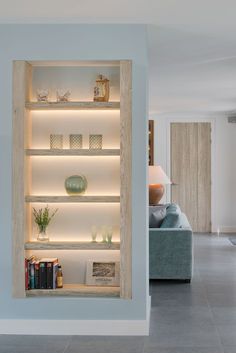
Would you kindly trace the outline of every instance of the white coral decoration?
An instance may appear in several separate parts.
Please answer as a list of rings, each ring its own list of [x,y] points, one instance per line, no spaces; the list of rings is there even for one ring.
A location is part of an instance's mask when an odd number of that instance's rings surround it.
[[[66,90],[57,90],[57,101],[60,102],[67,102],[69,100],[71,93],[71,91],[70,90],[64,91]]]
[[[46,102],[48,101],[49,91],[48,89],[37,89],[37,100],[40,102]]]

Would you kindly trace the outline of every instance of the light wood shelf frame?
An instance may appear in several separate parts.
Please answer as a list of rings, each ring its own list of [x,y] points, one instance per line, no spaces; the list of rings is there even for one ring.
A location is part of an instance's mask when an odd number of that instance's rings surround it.
[[[25,152],[27,156],[120,156],[120,149],[103,149],[99,150],[93,149],[59,149],[55,150],[51,149],[27,149]]]
[[[85,297],[83,296],[90,297],[119,297],[120,295],[120,288],[118,287],[87,286],[82,284],[66,284],[60,289],[44,289],[46,290],[39,289],[27,290],[26,292],[26,296],[29,297],[33,297],[46,296],[51,297],[55,296],[78,297],[78,296]]]
[[[32,241],[25,243],[25,250],[119,250],[120,248],[120,243],[118,242],[107,243],[99,242],[77,241],[78,242],[72,241],[53,241],[45,242]]]
[[[115,296],[125,299],[132,299],[132,62],[128,60],[116,61],[120,69],[120,102],[113,102],[103,103],[97,102],[39,103],[30,101],[31,93],[32,69],[36,66],[52,66],[51,62],[40,62],[14,61],[13,66],[13,173],[12,183],[13,193],[13,296],[17,298],[32,296],[88,296],[97,297],[104,296],[111,297]],[[106,287],[90,287],[83,285],[67,285],[64,289],[52,290],[25,290],[25,270],[24,265],[25,253],[32,244],[30,240],[31,228],[31,202],[120,202],[120,244],[113,244],[120,248],[120,288]],[[66,150],[54,152],[42,149],[34,151],[31,147],[31,110],[57,110],[60,109],[68,110],[99,109],[120,109],[120,150],[103,150],[99,152],[77,151]],[[31,174],[31,156],[36,155],[54,156],[61,155],[95,155],[90,153],[95,153],[96,157],[104,154],[120,156],[120,196],[31,196],[31,188],[29,175]],[[81,249],[82,244],[73,244]],[[87,65],[92,67],[92,61]]]
[[[24,200],[28,203],[119,203],[120,201],[120,196],[92,196],[88,195],[80,196],[66,196],[68,195],[62,196],[48,196],[46,195],[42,196],[37,195],[34,195],[30,196],[26,196]]]
[[[25,203],[25,195],[30,194],[31,190],[30,180],[29,176],[30,172],[30,164],[28,161],[24,151],[30,144],[31,140],[31,134],[30,117],[28,111],[26,111],[24,102],[30,99],[30,84],[32,73],[32,69],[31,65],[24,61],[14,61],[13,66],[13,146],[12,175],[12,187],[13,191],[12,195],[13,215],[12,221],[13,225],[13,247],[12,251],[13,263],[13,296],[16,298],[21,298],[25,296],[25,263],[24,244],[28,239],[28,235],[30,231],[30,204]]]
[[[126,60],[120,62],[120,147],[121,151],[120,164],[120,179],[121,183],[120,194],[120,252],[120,296],[124,299],[132,299],[132,62]]]
[[[26,102],[25,105],[26,109],[31,110],[112,110],[116,110],[120,109],[120,102],[62,102],[64,103],[58,102],[47,102],[43,103],[37,102]]]

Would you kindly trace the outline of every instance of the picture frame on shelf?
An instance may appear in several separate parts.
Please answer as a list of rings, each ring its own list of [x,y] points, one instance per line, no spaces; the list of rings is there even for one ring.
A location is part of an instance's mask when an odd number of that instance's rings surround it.
[[[96,286],[119,286],[120,282],[120,263],[117,261],[103,261],[89,260],[88,262],[87,260],[86,273],[86,285]]]

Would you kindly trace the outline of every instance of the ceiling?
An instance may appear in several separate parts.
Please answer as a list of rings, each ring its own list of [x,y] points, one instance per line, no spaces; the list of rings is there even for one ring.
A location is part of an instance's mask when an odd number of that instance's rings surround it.
[[[205,32],[201,30],[179,26],[171,27],[167,27],[149,26],[149,56],[150,64],[149,68],[150,96],[150,113],[171,113],[196,112],[203,113],[226,112],[236,109],[236,37],[227,34],[227,30],[224,34],[215,28],[214,34],[206,29]]]
[[[0,23],[143,23],[148,24],[149,58],[150,62],[149,76],[150,88],[150,113],[154,114],[167,113],[200,112],[223,112],[236,109],[236,23],[235,19],[236,5],[235,0],[122,0],[65,0],[43,0],[39,1],[31,0],[10,0],[6,1],[0,0],[1,7],[0,16]]]

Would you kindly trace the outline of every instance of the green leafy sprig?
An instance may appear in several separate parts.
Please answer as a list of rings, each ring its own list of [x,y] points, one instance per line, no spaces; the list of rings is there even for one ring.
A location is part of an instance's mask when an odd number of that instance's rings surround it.
[[[56,213],[57,213],[58,209],[55,209],[50,215],[50,210],[48,204],[44,209],[40,208],[42,209],[36,210],[34,207],[33,210],[34,220],[35,222],[38,226],[41,231],[45,231],[47,227]]]

